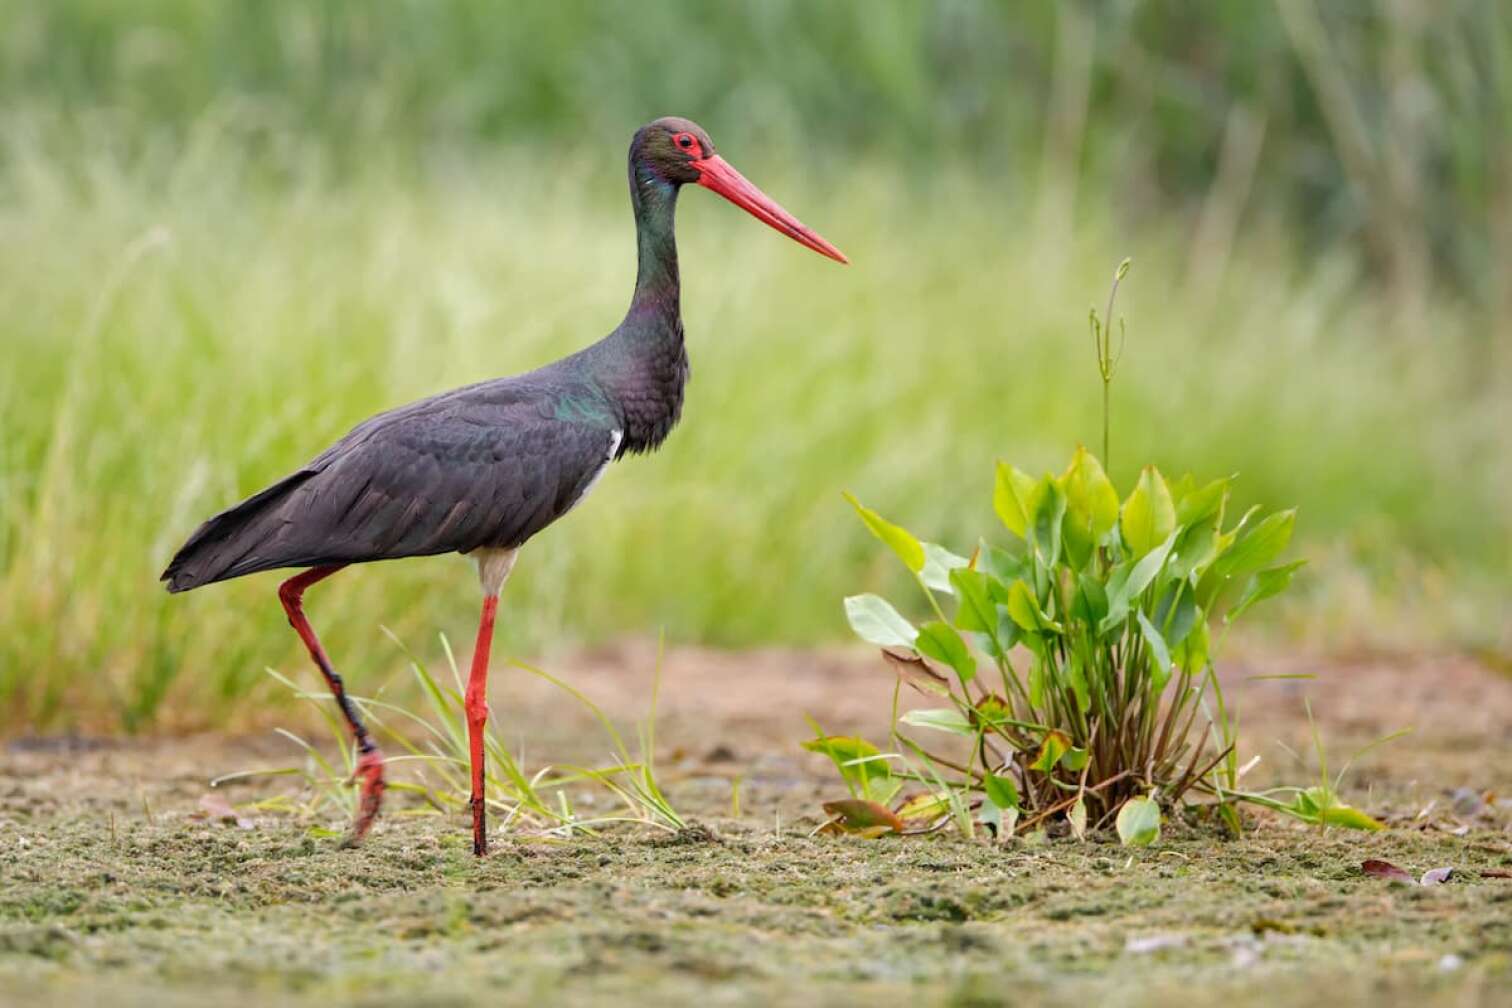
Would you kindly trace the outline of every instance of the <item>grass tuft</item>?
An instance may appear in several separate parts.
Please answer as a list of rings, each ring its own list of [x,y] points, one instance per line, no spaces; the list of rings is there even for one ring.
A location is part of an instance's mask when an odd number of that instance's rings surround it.
[[[509,664],[544,679],[589,713],[600,726],[612,752],[604,765],[547,764],[530,768],[523,752],[511,752],[492,719],[485,729],[485,773],[487,800],[497,830],[507,834],[558,836],[587,835],[612,824],[633,823],[675,833],[687,825],[658,784],[654,764],[654,719],[661,670],[658,660],[650,714],[640,727],[640,746],[634,755],[603,711],[578,689],[545,671],[516,661]],[[444,684],[397,635],[385,630],[405,657],[424,706],[415,709],[383,698],[384,690],[373,696],[351,696],[385,753],[388,791],[413,796],[411,803],[387,806],[384,815],[460,815],[469,809],[470,774],[462,676],[446,636],[440,639],[451,681]],[[308,690],[270,667],[266,673],[299,700],[311,702],[331,736],[325,745],[317,745],[285,728],[275,729],[297,747],[304,757],[299,766],[239,772],[218,778],[213,784],[246,777],[294,776],[303,784],[299,792],[276,795],[253,805],[260,810],[290,812],[312,819],[333,811],[348,822],[357,810],[352,781],[358,753],[329,692]],[[623,810],[618,814],[581,814],[582,795],[596,791],[613,799]],[[336,830],[316,826],[323,834],[340,835]]]

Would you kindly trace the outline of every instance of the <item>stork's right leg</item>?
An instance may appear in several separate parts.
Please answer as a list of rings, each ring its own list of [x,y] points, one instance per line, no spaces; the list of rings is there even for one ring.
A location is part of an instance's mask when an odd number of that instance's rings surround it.
[[[476,555],[484,596],[480,621],[465,698],[465,712],[468,730],[471,777],[470,805],[472,816],[474,854],[480,858],[488,853],[486,820],[485,769],[485,729],[488,715],[487,678],[499,593],[515,562],[516,549],[479,549]]]
[[[346,565],[328,565],[314,567],[282,583],[279,589],[279,596],[291,625],[299,635],[326,681],[351,731],[358,753],[358,759],[354,776],[361,784],[358,810],[349,835],[343,843],[347,846],[355,846],[364,838],[378,814],[384,790],[383,759],[345,691],[343,682],[334,669],[302,609],[302,595],[307,588],[342,569]]]
[[[470,803],[472,822],[474,855],[481,857],[488,853],[486,822],[485,781],[485,730],[488,713],[486,686],[493,631],[498,600],[498,594],[489,594],[484,600],[465,700],[465,713],[468,730],[471,779]]]

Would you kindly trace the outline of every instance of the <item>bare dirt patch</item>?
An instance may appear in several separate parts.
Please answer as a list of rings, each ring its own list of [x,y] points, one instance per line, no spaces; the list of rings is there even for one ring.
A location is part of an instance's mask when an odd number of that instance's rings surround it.
[[[133,741],[14,739],[0,756],[0,1002],[200,1003],[631,1003],[1021,1004],[1093,997],[1101,1004],[1190,1003],[1195,993],[1237,1004],[1335,1003],[1494,1004],[1512,987],[1512,880],[1481,874],[1512,871],[1512,812],[1497,796],[1512,793],[1512,679],[1460,658],[1256,659],[1230,667],[1246,749],[1273,778],[1299,780],[1312,773],[1283,750],[1308,751],[1307,695],[1336,762],[1367,741],[1408,725],[1415,733],[1367,756],[1346,783],[1344,796],[1392,824],[1384,834],[1324,833],[1258,815],[1244,840],[1229,842],[1204,826],[1170,822],[1161,847],[1131,854],[1106,838],[995,845],[948,836],[870,841],[811,837],[820,801],[840,791],[825,763],[799,749],[805,712],[833,730],[885,736],[890,674],[867,653],[673,651],[664,662],[658,738],[663,781],[680,809],[711,829],[673,838],[633,829],[585,840],[503,839],[495,856],[475,864],[462,820],[388,815],[364,849],[345,852],[292,817],[260,816],[249,829],[191,818],[214,774],[292,761],[288,744],[269,736]],[[501,667],[492,708],[540,759],[600,758],[601,736],[548,685]],[[655,648],[630,643],[552,666],[609,710],[631,714],[647,708]],[[1449,882],[1429,888],[1388,883],[1359,871],[1364,858],[1382,858],[1410,870],[1454,866]],[[288,785],[286,779],[235,786],[233,803]],[[1317,681],[1253,679],[1312,671]],[[738,778],[742,815],[730,814]]]

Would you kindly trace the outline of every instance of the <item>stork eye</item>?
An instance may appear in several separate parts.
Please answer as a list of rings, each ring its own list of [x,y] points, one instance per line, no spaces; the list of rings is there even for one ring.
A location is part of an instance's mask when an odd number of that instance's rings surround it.
[[[695,141],[691,134],[685,132],[676,135],[675,139],[677,144],[684,149],[690,149],[694,147]]]

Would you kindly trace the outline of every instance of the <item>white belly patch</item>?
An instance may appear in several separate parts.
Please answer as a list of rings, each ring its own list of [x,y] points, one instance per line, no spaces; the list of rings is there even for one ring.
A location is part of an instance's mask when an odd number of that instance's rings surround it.
[[[576,507],[589,493],[601,478],[615,456],[623,438],[623,430],[612,430],[609,446],[602,463],[586,484],[583,490],[567,509],[569,511]]]

